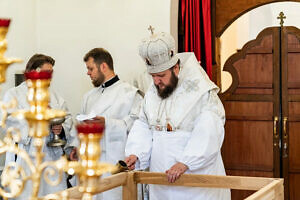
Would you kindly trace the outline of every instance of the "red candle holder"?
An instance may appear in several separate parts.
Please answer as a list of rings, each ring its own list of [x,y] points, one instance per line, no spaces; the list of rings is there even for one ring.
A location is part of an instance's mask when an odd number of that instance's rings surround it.
[[[0,27],[9,27],[10,21],[12,20],[8,19],[2,19],[4,18],[0,19]]]
[[[24,73],[26,80],[30,79],[31,80],[46,79],[51,79],[52,75],[52,72],[48,71],[43,71],[37,72],[39,71],[31,70],[33,71],[26,72]]]
[[[78,134],[82,133],[83,134],[102,134],[104,130],[104,125],[99,123],[79,123],[81,124],[77,124],[76,129],[77,127]]]

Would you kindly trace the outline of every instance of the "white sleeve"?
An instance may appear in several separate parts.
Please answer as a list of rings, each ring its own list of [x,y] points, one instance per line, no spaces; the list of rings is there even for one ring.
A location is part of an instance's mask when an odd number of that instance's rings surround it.
[[[128,102],[127,106],[131,106],[126,108],[128,113],[120,119],[112,118],[113,117],[108,117],[104,115],[103,116],[105,119],[105,134],[103,138],[104,144],[103,148],[106,152],[110,152],[107,155],[107,159],[109,159],[109,157],[114,158],[111,162],[114,162],[118,160],[124,159],[125,153],[125,147],[128,136],[128,133],[133,123],[133,121],[137,119],[140,106],[140,103],[141,97],[135,95],[139,95],[137,93],[133,93],[134,96],[130,97],[131,101],[128,101]]]
[[[128,139],[126,145],[125,152],[125,156],[134,155],[138,156],[138,161],[136,164],[136,169],[145,169],[149,167],[149,163],[151,154],[152,146],[152,131],[150,130],[145,117],[144,109],[142,109],[140,113],[140,115],[139,119],[135,121],[133,126],[128,136]]]
[[[88,94],[85,94],[83,97],[82,104],[80,110],[80,114],[87,114],[86,111],[86,106],[87,102]]]
[[[135,120],[138,119],[138,115],[140,111],[141,103],[143,99],[141,95],[137,92],[136,92],[129,114],[127,115],[122,119],[118,119],[110,118],[104,115],[103,116],[105,119],[105,125],[107,130],[109,130],[109,132],[122,132],[125,130],[126,130],[126,134],[129,132]]]
[[[6,124],[7,128],[12,127],[13,127],[19,131],[21,136],[19,143],[21,143],[25,145],[29,145],[30,141],[31,141],[31,137],[29,137],[28,132],[28,128],[27,121],[24,119],[18,119],[11,116],[8,116],[6,122]],[[7,104],[11,102],[14,98],[17,100],[17,95],[15,92],[14,88],[12,88],[5,93],[3,99],[3,103]],[[7,110],[8,114],[8,115],[13,112],[18,110],[16,109],[18,108],[16,108],[11,109]],[[26,98],[26,96],[24,97],[18,97],[21,98]],[[16,106],[18,107],[18,105]],[[2,119],[2,116],[1,117]]]
[[[217,157],[220,153],[224,137],[224,109],[222,104],[214,91],[210,91],[200,99],[199,105],[201,105],[200,112],[194,123],[194,128],[192,131],[191,137],[188,142],[182,154],[176,158],[178,162],[181,162],[188,166],[191,171],[203,168],[210,165],[214,163]]]

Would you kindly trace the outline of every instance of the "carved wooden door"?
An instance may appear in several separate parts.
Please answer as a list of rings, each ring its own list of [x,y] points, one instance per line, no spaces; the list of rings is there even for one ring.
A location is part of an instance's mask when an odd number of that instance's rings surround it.
[[[222,151],[225,167],[228,175],[258,176],[269,177],[284,177],[285,181],[285,199],[300,199],[300,182],[300,41],[300,30],[294,27],[271,27],[262,31],[255,40],[249,42],[237,53],[231,56],[225,63],[224,70],[232,74],[233,82],[231,87],[225,92],[220,95],[225,107],[226,113],[225,138]],[[232,199],[242,199],[252,193],[251,191],[232,191]]]

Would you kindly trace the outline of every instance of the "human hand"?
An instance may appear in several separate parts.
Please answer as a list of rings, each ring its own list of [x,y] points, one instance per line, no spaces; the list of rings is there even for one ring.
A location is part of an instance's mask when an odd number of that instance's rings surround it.
[[[70,153],[69,157],[71,161],[78,161],[77,149],[75,146]]]
[[[61,124],[57,125],[53,125],[51,128],[51,130],[55,135],[59,135],[62,131],[62,127],[63,128]]]
[[[186,165],[180,162],[177,163],[170,168],[170,169],[165,172],[167,174],[168,180],[171,183],[175,182],[188,168]]]
[[[135,168],[135,164],[138,159],[139,158],[135,155],[131,155],[127,157],[126,156],[125,160],[124,160],[127,165],[129,170],[134,170]]]

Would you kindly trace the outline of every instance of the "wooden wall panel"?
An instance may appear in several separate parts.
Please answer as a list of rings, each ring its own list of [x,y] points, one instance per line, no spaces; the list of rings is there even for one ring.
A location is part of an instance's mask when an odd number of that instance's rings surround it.
[[[248,49],[247,50],[247,54],[272,54],[273,52],[273,37],[272,35],[268,35],[263,38],[262,39],[259,44]]]
[[[288,56],[288,88],[300,88],[300,77],[299,79],[300,73],[300,63],[299,59],[300,55],[300,50],[299,53],[289,53]]]
[[[289,193],[289,200],[298,200],[300,197],[300,155],[300,101],[300,64],[299,60],[300,56],[300,33],[298,28],[292,27],[289,28],[285,28],[283,32],[287,33],[285,44],[285,46],[287,53],[284,66],[286,66],[287,70],[285,78],[282,80],[286,82],[286,88],[288,96],[289,97],[283,96],[283,102],[288,102],[287,105],[288,109],[287,110],[288,124],[288,163],[284,167],[284,172],[286,183],[286,197]]]
[[[243,119],[251,119],[253,118],[257,120],[258,119],[272,120],[273,114],[273,103],[271,102],[253,102],[233,101],[227,101],[223,103],[226,111],[226,118],[229,119],[235,119],[239,116]]]
[[[278,28],[267,28],[259,34],[255,40],[250,41],[237,53],[233,55],[225,62],[224,71],[228,71],[232,76],[233,82],[229,89],[222,94],[220,96],[224,104],[226,114],[225,137],[222,149],[222,153],[225,167],[229,174],[238,175],[280,177],[280,153],[279,144],[280,118],[279,114],[280,88],[279,82],[280,78],[279,72],[280,68],[279,63],[279,51],[274,51],[274,49],[279,49],[279,37],[280,33]],[[249,195],[249,191],[232,191],[232,200],[241,199]]]
[[[251,84],[253,88],[258,88],[262,87],[261,83],[262,84],[270,84],[266,86],[268,86],[272,89],[273,75],[273,58],[272,54],[247,54],[245,59],[240,60],[235,63],[234,66],[236,68],[239,78],[239,84],[242,86]],[[268,76],[265,75],[268,74]]]
[[[292,172],[289,176],[290,186],[290,190],[289,192],[290,196],[290,200],[299,200],[300,194],[300,174],[298,173],[299,174],[293,173]]]
[[[244,170],[226,170],[226,174],[228,175],[237,176],[242,176],[259,177],[267,177],[271,178],[273,175],[273,173],[272,172],[260,171]]]
[[[272,132],[273,128],[273,124],[272,121],[245,121],[227,120],[225,128],[225,138],[222,149],[223,155],[226,159],[224,161],[226,169],[246,169],[244,170],[254,169],[264,171],[273,171],[273,136]]]
[[[291,88],[293,89],[289,89],[288,90],[288,94],[291,95],[300,95],[300,90],[298,89],[298,85],[297,87],[296,85],[297,89],[295,89],[292,87],[296,87],[294,86],[289,85],[290,87]]]
[[[300,174],[300,122],[289,122],[289,171],[295,172],[299,172]]]
[[[300,52],[300,47],[299,38],[297,38],[297,36],[293,34],[288,34],[288,50],[287,48],[288,52],[288,53],[293,52]]]
[[[288,108],[289,114],[288,112],[289,118],[296,116],[299,116],[300,114],[300,102],[289,102],[288,105],[289,107]]]
[[[240,88],[240,87],[236,89],[235,94],[258,94],[265,95],[263,94],[272,95],[273,93],[273,89],[266,89],[250,88]],[[299,92],[300,94],[300,91]]]
[[[300,119],[300,102],[296,102],[296,101],[294,102],[289,102],[288,105],[288,117],[289,121],[299,121]]]

